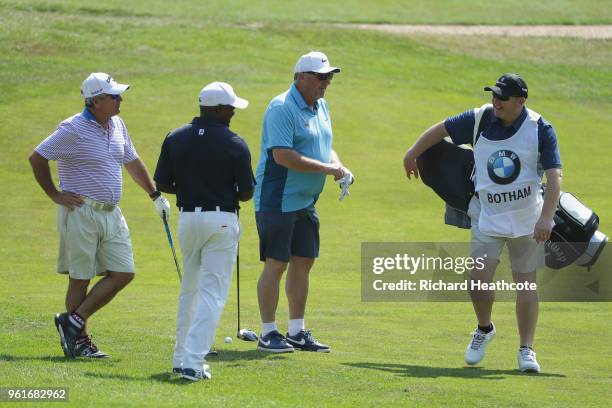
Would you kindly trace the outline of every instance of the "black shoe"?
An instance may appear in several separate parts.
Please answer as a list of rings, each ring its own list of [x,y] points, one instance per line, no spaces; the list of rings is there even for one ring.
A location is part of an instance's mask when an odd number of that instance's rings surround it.
[[[265,336],[260,336],[258,342],[257,350],[269,352],[280,353],[293,352],[294,348],[289,344],[287,342],[284,336],[283,336],[277,331],[275,330],[270,332]]]
[[[111,357],[106,353],[102,352],[92,341],[90,336],[84,336],[76,339],[75,350],[75,357],[101,358],[106,358]]]
[[[287,333],[286,341],[290,344],[295,348],[305,351],[323,352],[325,353],[330,352],[330,347],[327,345],[318,342],[312,335],[310,331],[300,330],[295,336],[291,336]]]
[[[174,367],[172,370],[172,375],[175,376],[181,376],[183,372],[182,368],[180,367]]]
[[[76,357],[75,349],[76,347],[76,341],[82,329],[74,325],[69,320],[69,313],[59,313],[55,315],[54,322],[60,336],[61,345],[65,356],[69,358],[73,358]]]

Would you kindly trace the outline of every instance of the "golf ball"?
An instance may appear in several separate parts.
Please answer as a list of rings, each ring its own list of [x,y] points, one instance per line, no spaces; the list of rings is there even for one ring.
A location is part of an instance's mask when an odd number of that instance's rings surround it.
[[[228,343],[232,343],[232,338],[230,337],[225,337],[224,342],[230,344]]]

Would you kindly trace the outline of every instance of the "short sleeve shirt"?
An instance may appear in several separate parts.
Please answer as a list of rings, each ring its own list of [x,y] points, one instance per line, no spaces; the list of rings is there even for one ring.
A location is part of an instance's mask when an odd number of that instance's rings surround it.
[[[289,212],[307,208],[315,203],[324,186],[326,175],[317,173],[305,173],[292,170],[280,165],[274,161],[272,150],[278,148],[291,149],[304,156],[326,163],[330,163],[333,138],[331,120],[326,101],[322,99],[317,100],[311,109],[307,104],[296,87],[292,85],[288,91],[274,98],[269,105],[264,116],[260,159],[256,171],[255,210],[265,212]]]
[[[109,119],[107,131],[100,125],[86,108],[84,111],[69,118],[60,123],[57,129],[35,148],[36,152],[48,160],[53,160],[57,161],[60,188],[64,191],[68,191],[83,195],[97,201],[112,204],[118,204],[122,194],[122,165],[137,159],[138,155],[133,145],[123,120],[117,115]]]
[[[540,162],[545,170],[562,167],[556,134],[552,125],[542,118],[538,122],[538,150],[540,154]],[[444,123],[446,129],[454,144],[472,144],[473,140],[473,131],[475,123],[475,113],[473,109],[446,119]],[[513,136],[519,129],[527,117],[527,112],[525,108],[511,126],[507,127],[502,126],[502,123],[493,114],[488,123],[484,125],[483,134],[490,140],[504,140]]]
[[[176,187],[177,206],[222,206],[228,208],[238,208],[238,192],[252,192],[254,185],[254,178],[251,166],[251,156],[246,142],[224,124],[211,120],[195,117],[192,122],[168,134],[163,143],[154,177],[156,182]]]

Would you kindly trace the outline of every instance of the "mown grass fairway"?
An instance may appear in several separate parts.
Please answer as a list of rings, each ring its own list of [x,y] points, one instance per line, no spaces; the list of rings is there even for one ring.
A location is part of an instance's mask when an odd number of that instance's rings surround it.
[[[319,22],[466,23],[611,23],[604,1],[542,1],[531,9],[519,1],[505,2],[492,11],[486,2],[433,1],[423,6],[393,2],[279,3],[269,6],[243,1],[215,2],[107,1],[104,5],[75,1],[0,1],[0,179],[2,183],[0,295],[0,387],[70,387],[70,406],[525,406],[606,406],[612,379],[609,367],[612,356],[611,303],[542,303],[536,348],[543,371],[539,376],[521,375],[516,369],[517,336],[513,303],[498,303],[493,311],[498,334],[480,368],[464,368],[463,353],[475,320],[469,303],[362,303],[360,297],[360,243],[366,241],[468,241],[469,233],[442,225],[442,203],[420,183],[406,181],[401,162],[405,150],[428,126],[446,117],[488,102],[488,95],[480,90],[506,71],[517,71],[529,82],[529,107],[539,112],[556,127],[564,166],[564,189],[573,192],[600,214],[602,231],[612,234],[612,215],[608,166],[612,143],[609,130],[612,119],[610,40],[473,38],[469,37],[390,36],[306,23]],[[64,360],[51,316],[63,309],[66,278],[54,274],[57,252],[55,208],[33,179],[27,158],[33,148],[65,118],[83,109],[78,86],[91,71],[103,71],[130,85],[121,112],[141,157],[153,172],[162,141],[168,131],[189,121],[197,113],[197,95],[202,86],[217,79],[229,82],[251,105],[235,115],[231,126],[249,142],[255,166],[259,157],[261,121],[269,100],[289,87],[296,58],[311,49],[321,49],[343,72],[335,77],[326,97],[332,113],[336,151],[358,179],[348,199],[339,204],[337,186],[329,181],[318,205],[321,221],[322,253],[312,273],[307,322],[319,338],[334,348],[329,355],[304,354],[273,356],[256,352],[252,343],[223,344],[223,337],[235,335],[236,296],[233,288],[217,334],[219,357],[210,359],[214,381],[191,384],[170,380],[178,281],[162,225],[149,199],[126,174],[122,207],[131,230],[138,277],[124,292],[91,319],[91,330],[99,347],[113,355],[109,361]],[[243,234],[240,247],[242,325],[260,331],[255,288],[261,267],[251,202],[241,212]],[[281,330],[286,330],[287,302],[282,295],[277,316]],[[176,234],[176,211],[170,224]]]

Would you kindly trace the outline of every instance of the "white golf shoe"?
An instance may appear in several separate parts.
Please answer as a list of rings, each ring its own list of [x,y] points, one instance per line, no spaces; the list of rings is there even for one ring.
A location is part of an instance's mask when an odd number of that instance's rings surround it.
[[[536,353],[529,347],[521,347],[518,352],[517,356],[519,368],[520,371],[523,372],[540,373],[540,366],[536,358]]]
[[[465,357],[465,362],[469,365],[474,365],[480,362],[483,358],[485,354],[485,350],[489,342],[491,342],[494,337],[496,333],[495,327],[492,322],[493,329],[489,333],[485,333],[479,329],[475,330],[472,334],[472,338],[466,349],[464,359]]]

